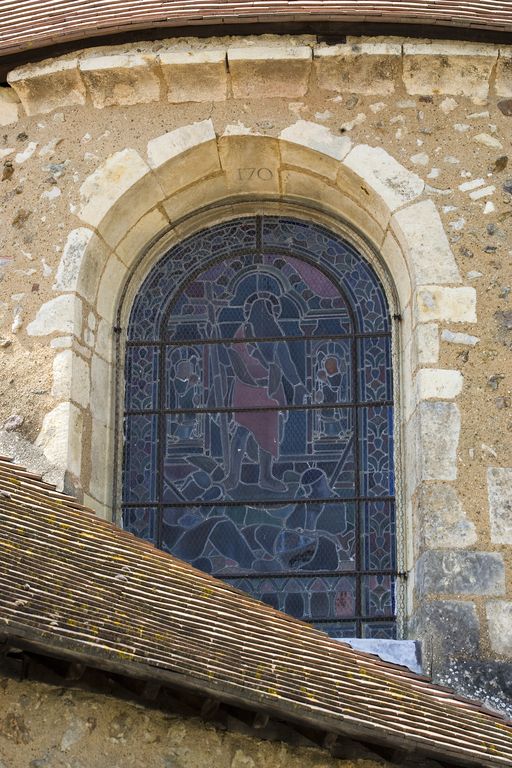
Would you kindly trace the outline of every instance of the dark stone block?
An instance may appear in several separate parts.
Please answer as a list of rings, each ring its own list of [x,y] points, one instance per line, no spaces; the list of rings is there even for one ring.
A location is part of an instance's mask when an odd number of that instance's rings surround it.
[[[435,659],[450,656],[464,656],[477,657],[479,653],[479,639],[480,633],[479,622],[475,606],[472,602],[446,601],[423,602],[416,611],[410,623],[409,632],[409,639],[419,639],[423,641],[424,671],[428,674],[428,667],[433,665]]]
[[[446,658],[432,668],[432,674],[434,682],[453,688],[459,693],[472,699],[476,699],[491,709],[512,717],[512,666],[509,662],[499,661],[457,660]]]
[[[417,565],[417,590],[420,595],[434,594],[467,595],[503,595],[505,590],[505,569],[502,555],[497,553],[466,551],[437,550],[425,552],[419,559]]]

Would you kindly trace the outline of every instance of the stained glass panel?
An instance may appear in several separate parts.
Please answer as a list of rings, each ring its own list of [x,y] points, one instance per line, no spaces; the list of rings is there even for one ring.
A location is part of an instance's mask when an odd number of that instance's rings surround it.
[[[319,626],[333,636],[387,636],[394,631],[396,566],[393,455],[392,369],[390,323],[385,294],[373,270],[351,244],[318,225],[274,217],[246,217],[200,232],[173,248],[151,271],[135,300],[129,324],[127,344],[123,527],[277,608]]]

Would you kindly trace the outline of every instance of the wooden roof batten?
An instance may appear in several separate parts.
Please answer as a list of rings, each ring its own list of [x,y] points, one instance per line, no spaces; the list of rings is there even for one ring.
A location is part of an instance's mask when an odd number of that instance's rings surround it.
[[[511,33],[512,25],[512,3],[502,0],[380,0],[98,0],[93,3],[83,0],[0,0],[0,57],[45,47],[102,36],[119,35],[136,30],[149,30],[181,28],[185,34],[188,27],[196,30],[202,26],[216,26],[218,34],[225,34],[224,26],[235,25],[322,23],[390,25],[416,27],[476,30],[491,32]]]
[[[149,690],[161,686],[196,692],[209,699],[235,705],[337,736],[419,753],[455,765],[512,766],[512,727],[505,719],[407,670],[340,643],[294,618],[287,616],[102,520],[81,505],[7,459],[0,457],[0,642],[7,648],[17,648],[149,682]]]

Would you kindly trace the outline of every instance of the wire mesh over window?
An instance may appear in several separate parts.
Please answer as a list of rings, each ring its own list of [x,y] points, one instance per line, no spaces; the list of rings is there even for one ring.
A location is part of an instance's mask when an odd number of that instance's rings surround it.
[[[173,248],[152,270],[136,296],[128,327],[124,432],[123,526],[138,536],[286,612],[314,624],[333,636],[395,638],[395,588],[396,578],[391,331],[389,313],[383,289],[372,267],[349,243],[320,226],[287,218],[267,216],[240,218],[202,231]]]

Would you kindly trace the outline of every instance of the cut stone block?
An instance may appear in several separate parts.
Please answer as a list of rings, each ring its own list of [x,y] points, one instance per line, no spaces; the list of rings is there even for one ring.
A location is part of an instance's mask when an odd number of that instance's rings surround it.
[[[328,178],[335,180],[338,172],[338,166],[336,162],[342,160],[351,149],[352,143],[348,136],[334,136],[326,126],[304,120],[300,120],[283,130],[280,135],[281,143],[281,157],[283,164],[294,165],[320,175],[324,175]],[[311,149],[316,154],[311,154]]]
[[[486,613],[490,640],[492,649],[497,653],[512,657],[512,602],[501,600],[493,600],[486,603]]]
[[[389,95],[395,91],[395,84],[401,73],[401,45],[389,43],[366,44],[343,44],[331,46],[316,46],[314,50],[314,64],[318,82],[320,88],[331,91],[372,95]]]
[[[465,548],[473,545],[478,540],[474,524],[467,520],[464,510],[455,490],[451,485],[438,483],[432,484],[422,483],[418,495],[418,515],[423,546],[430,549],[442,549],[447,548],[454,549]]]
[[[424,182],[415,174],[407,170],[382,148],[365,145],[356,145],[342,163],[357,174],[384,202],[391,212],[415,199],[423,192]]]
[[[228,62],[234,99],[242,98],[283,98],[294,99],[303,97],[307,91],[312,59],[312,50],[307,46],[295,47],[262,47],[228,48]]]
[[[70,402],[65,402],[58,405],[44,417],[42,427],[36,440],[36,446],[40,447],[48,460],[53,464],[69,471],[76,477],[80,477],[82,442],[82,432],[83,418],[80,409]]]
[[[472,323],[476,322],[476,292],[474,288],[468,287],[448,287],[431,285],[420,288],[416,294],[416,315],[419,322],[443,321],[450,322],[463,322]]]
[[[421,458],[420,471],[422,480],[436,480],[451,481],[457,478],[457,452],[460,430],[460,414],[458,408],[451,403],[423,401],[418,406],[420,453]]]
[[[147,149],[149,166],[153,169],[168,197],[180,189],[189,185],[220,170],[220,163],[215,131],[210,119],[184,126],[155,138],[148,143]]]
[[[483,99],[488,96],[490,76],[498,55],[498,49],[491,46],[468,43],[449,44],[435,43],[404,43],[403,78],[407,93],[415,95],[431,95],[436,94],[461,95]]]
[[[53,364],[53,373],[52,396],[57,399],[73,400],[85,409],[89,404],[89,396],[90,386],[89,367],[86,361],[78,355],[74,354],[71,349],[66,349],[55,356]]]
[[[95,107],[100,109],[109,106],[125,106],[158,101],[160,97],[160,82],[155,68],[156,56],[131,53],[87,58],[79,61],[79,67],[83,78]]]
[[[7,87],[2,87],[0,90],[0,126],[10,125],[11,124],[16,123],[19,117],[20,105],[20,100],[13,88]]]
[[[462,391],[463,379],[461,372],[456,370],[434,369],[430,368],[419,370],[416,377],[417,394],[418,400],[451,400],[457,397]]]
[[[88,177],[84,181],[80,188],[82,205],[78,215],[83,222],[97,229],[107,242],[114,247],[137,221],[163,198],[163,192],[147,165],[134,149],[125,149],[112,155]]]
[[[505,591],[505,568],[502,554],[488,552],[440,551],[428,551],[421,555],[417,564],[417,589],[420,594],[483,595],[503,595]]]
[[[85,252],[94,233],[91,229],[82,227],[71,231],[65,243],[61,259],[57,270],[55,282],[53,286],[53,290],[58,291],[75,291],[77,286],[80,269]]]
[[[218,142],[221,165],[226,174],[227,185],[230,192],[279,194],[280,190],[279,180],[280,158],[278,140],[261,136],[249,135],[227,135],[220,138]]]
[[[452,252],[438,212],[432,200],[424,200],[401,210],[394,214],[392,218],[392,224],[404,251],[408,254],[413,266],[413,279],[417,285],[461,283],[461,277]]]
[[[109,414],[111,389],[110,391],[110,383],[111,365],[97,355],[94,355],[91,363],[91,397],[90,408],[93,418],[103,424],[107,423]]]
[[[500,49],[500,55],[496,64],[495,77],[495,87],[497,96],[503,98],[508,98],[512,97],[512,49]]]
[[[411,621],[411,636],[423,638],[428,645],[433,644],[434,656],[477,656],[479,652],[480,627],[476,608],[474,603],[449,600],[437,600],[426,602],[421,602]]]
[[[10,72],[7,77],[9,83],[17,93],[25,110],[28,115],[50,112],[58,108],[76,105],[84,105],[86,101],[86,89],[78,68],[78,59],[66,60],[58,59],[47,63],[26,65]]]
[[[81,335],[82,315],[82,302],[75,295],[67,294],[55,298],[47,302],[40,307],[33,321],[27,327],[27,333],[31,336],[44,336],[56,332],[63,334],[70,334]]]
[[[158,55],[160,65],[167,88],[167,100],[172,103],[226,101],[228,78],[226,60],[226,54],[225,50],[211,51],[190,51],[165,52]]]
[[[489,467],[487,471],[488,496],[491,534],[491,541],[496,544],[512,544],[512,468],[501,468]]]
[[[416,339],[417,361],[420,365],[436,364],[439,359],[439,351],[440,347],[439,338],[439,332],[437,324],[433,323],[423,323],[417,325],[415,332]]]

